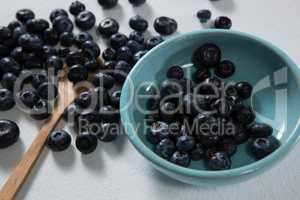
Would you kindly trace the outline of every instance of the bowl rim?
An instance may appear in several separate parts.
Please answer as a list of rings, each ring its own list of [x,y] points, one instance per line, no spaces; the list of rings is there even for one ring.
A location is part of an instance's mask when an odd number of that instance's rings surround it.
[[[148,147],[143,143],[141,139],[137,136],[133,127],[129,126],[124,127],[126,133],[130,141],[139,152],[146,158],[161,168],[165,169],[174,173],[186,176],[194,177],[217,178],[223,178],[243,175],[251,173],[267,166],[283,157],[298,141],[300,136],[300,118],[298,120],[292,134],[288,137],[286,142],[270,155],[263,159],[244,166],[232,169],[219,171],[210,171],[187,168],[176,165],[158,156]],[[151,50],[136,64],[127,77],[131,77],[141,68],[146,57],[150,56],[155,53],[158,49],[162,49],[171,44],[200,34],[208,34],[213,33],[224,34],[228,34],[249,39],[262,44],[272,50],[284,60],[297,76],[300,80],[300,70],[295,63],[285,52],[269,42],[256,36],[242,32],[230,30],[209,29],[207,30],[199,30],[179,35],[167,40]],[[123,86],[120,103],[120,107],[123,107],[128,101],[129,96],[126,92],[130,86],[128,78]],[[131,124],[128,109],[121,111],[121,120],[123,124]]]

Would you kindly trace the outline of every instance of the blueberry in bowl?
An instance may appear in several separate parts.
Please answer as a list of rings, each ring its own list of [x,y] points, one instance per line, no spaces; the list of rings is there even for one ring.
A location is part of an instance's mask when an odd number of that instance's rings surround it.
[[[268,169],[288,153],[299,138],[299,125],[298,120],[300,112],[297,108],[297,102],[300,96],[298,91],[300,87],[300,71],[294,62],[281,50],[270,43],[255,36],[240,32],[216,29],[198,31],[181,35],[167,41],[150,50],[148,54],[142,57],[128,75],[123,88],[119,107],[127,109],[120,111],[122,123],[132,125],[124,127],[129,139],[134,146],[157,170],[177,180],[194,185],[220,185],[239,182],[250,178]],[[190,88],[187,93],[173,88],[173,85],[170,90],[164,90],[176,96],[169,99],[162,99],[166,97],[158,95],[158,102],[168,102],[171,106],[164,105],[169,113],[162,112],[160,104],[152,110],[147,109],[148,100],[145,96],[161,94],[160,86],[167,79]],[[266,81],[276,75],[276,80],[285,80],[286,101],[281,101],[276,88]],[[199,130],[189,130],[186,126],[191,123],[212,125],[211,131]],[[194,103],[202,110],[188,115],[182,105],[195,107]],[[183,97],[189,97],[186,94],[194,93],[196,100],[182,101]],[[169,126],[174,123],[180,125],[174,135]],[[214,131],[221,134],[220,130],[225,131],[226,135],[213,135]],[[175,118],[171,113],[177,108],[179,109]],[[218,121],[224,126],[212,126]],[[181,70],[173,66],[178,66],[183,69],[183,79]],[[225,97],[222,101],[219,97]],[[146,119],[151,121],[146,123]]]

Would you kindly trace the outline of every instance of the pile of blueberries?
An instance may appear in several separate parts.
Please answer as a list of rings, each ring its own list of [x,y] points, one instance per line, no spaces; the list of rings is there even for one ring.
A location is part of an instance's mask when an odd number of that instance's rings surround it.
[[[194,53],[192,57],[192,62],[196,70],[191,79],[185,78],[184,70],[179,66],[174,66],[168,69],[167,74],[167,79],[160,84],[159,90],[148,99],[147,104],[148,113],[145,118],[149,127],[146,136],[147,140],[153,145],[155,153],[164,159],[181,166],[188,167],[192,161],[204,160],[205,165],[208,170],[226,170],[231,168],[231,158],[237,151],[239,145],[248,142],[250,155],[257,159],[261,159],[267,156],[273,152],[280,146],[280,142],[272,135],[274,129],[267,124],[255,122],[255,114],[251,107],[247,105],[246,100],[251,97],[253,88],[249,82],[227,83],[222,79],[228,78],[234,75],[236,68],[235,64],[229,60],[222,60],[222,53],[220,49],[217,45],[210,43],[206,43],[199,47]]]

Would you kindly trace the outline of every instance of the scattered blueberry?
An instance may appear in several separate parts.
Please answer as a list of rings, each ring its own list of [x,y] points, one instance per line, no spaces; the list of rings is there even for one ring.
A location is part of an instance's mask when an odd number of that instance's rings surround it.
[[[280,145],[280,141],[274,137],[272,136],[270,136],[266,138],[258,138],[251,142],[250,146],[250,150],[254,157],[259,160],[267,156],[275,151]]]
[[[197,16],[201,23],[205,23],[209,20],[211,19],[212,14],[210,10],[204,9],[203,10],[199,10],[197,13]]]
[[[236,84],[237,92],[240,98],[245,99],[247,99],[251,97],[252,92],[253,88],[251,84],[247,82],[240,82]]]
[[[19,97],[21,101],[26,107],[31,108],[36,104],[39,99],[37,92],[34,90],[23,90],[19,93]]]
[[[50,18],[49,16],[51,22],[53,22],[56,18],[61,16],[64,17],[68,17],[68,14],[66,10],[60,8],[58,9],[53,9],[55,10],[51,11],[50,16]]]
[[[131,17],[129,21],[129,24],[130,28],[134,29],[136,31],[140,32],[144,32],[146,31],[148,27],[148,23],[146,19],[145,19],[141,16],[140,15],[136,15],[136,16]]]
[[[227,170],[231,168],[231,161],[227,154],[223,152],[216,152],[209,158],[208,163],[208,168],[211,170]]]
[[[217,67],[216,65],[215,71],[214,71],[217,76],[221,78],[228,78],[234,74],[235,72],[235,66],[231,61],[225,60],[221,62],[220,63]]]
[[[76,16],[75,22],[78,28],[80,28],[80,29],[85,31],[89,30],[95,25],[96,19],[95,15],[92,12],[88,11],[84,11],[80,13]]]
[[[103,36],[103,37],[108,38],[117,33],[118,33],[119,29],[119,23],[114,19],[109,17],[102,20],[99,24],[97,28],[98,33]]]
[[[78,135],[76,139],[76,146],[79,151],[83,154],[89,154],[95,151],[95,150],[97,146],[98,141],[97,140],[97,136],[91,133],[85,132],[83,132]]]
[[[106,61],[112,61],[116,59],[116,50],[115,50],[112,48],[107,48],[103,51],[102,56],[102,58]]]
[[[63,32],[60,36],[60,44],[65,47],[69,47],[73,45],[75,41],[75,38],[73,33],[71,32]]]
[[[170,162],[171,162],[177,165],[184,167],[188,167],[191,161],[191,158],[189,154],[185,152],[176,151],[172,156],[171,155]]]
[[[47,29],[43,32],[43,37],[42,37],[45,44],[54,45],[56,45],[58,43],[59,39],[59,37],[57,33],[52,29],[49,28]]]
[[[18,11],[17,10],[16,17],[20,22],[25,23],[29,20],[35,18],[35,15],[33,11],[29,9],[22,9]]]
[[[184,72],[182,68],[178,66],[174,66],[170,68],[169,68],[167,72],[167,78],[173,79],[177,79],[179,80],[183,78],[184,76]]]
[[[146,49],[150,50],[151,49],[163,42],[165,40],[160,36],[154,36],[150,38],[145,42],[145,45]]]
[[[103,142],[111,142],[115,140],[116,140],[119,135],[120,128],[119,124],[111,123],[104,123],[100,125],[102,126],[101,127],[99,133],[97,135],[98,139]]]
[[[113,35],[112,35],[109,40],[111,47],[117,50],[121,47],[126,45],[128,40],[128,37],[125,35],[121,33],[117,33]]]
[[[95,75],[92,81],[92,82],[95,87],[99,87],[99,86],[103,87],[107,89],[111,89],[114,86],[115,82],[115,78],[110,75],[103,73],[100,72],[96,74]]]
[[[156,31],[162,35],[170,35],[177,31],[177,27],[178,27],[177,23],[174,19],[167,17],[163,16],[156,19],[155,19],[154,23],[154,27]]]
[[[38,120],[42,120],[46,119],[51,115],[52,109],[51,105],[45,100],[44,99],[40,99],[33,107],[30,115],[33,119]]]
[[[70,69],[68,74],[68,78],[71,82],[75,83],[79,83],[78,82],[87,80],[88,76],[88,72],[87,69],[85,69],[83,65],[77,64],[79,65],[73,65]]]
[[[205,44],[204,44],[195,51],[193,55],[192,60],[195,65],[196,66],[201,67],[199,66],[210,67],[215,67],[220,64],[221,58],[221,50],[215,44],[207,43]]]
[[[73,15],[76,16],[80,13],[84,11],[85,11],[86,7],[82,2],[78,1],[73,1],[75,2],[72,2],[69,8],[69,12]]]
[[[110,102],[113,106],[118,107],[119,107],[120,103],[121,91],[119,90],[112,92],[110,96]]]
[[[229,17],[223,16],[219,16],[221,17],[216,18],[214,23],[214,27],[218,29],[230,29],[232,25],[232,23],[231,19],[227,18]]]
[[[112,8],[116,6],[118,2],[118,0],[98,0],[98,2],[103,8],[108,9]]]
[[[141,33],[137,31],[134,31],[130,33],[129,36],[129,40],[133,40],[141,44],[143,44],[145,39],[143,33]]]
[[[2,88],[1,90],[0,88],[0,111],[5,111],[9,110],[14,107],[15,103],[13,93],[7,89]]]
[[[63,16],[59,16],[55,18],[53,22],[53,29],[59,34],[60,34],[64,32],[72,32],[74,27],[73,23],[72,22],[68,17]]]
[[[13,91],[14,89],[17,78],[16,75],[15,75],[12,73],[5,73],[2,77],[1,84],[3,87],[4,88],[9,89],[7,90]]]
[[[161,140],[156,146],[155,149],[155,153],[161,157],[168,160],[171,157],[175,150],[175,145],[173,141],[169,139],[165,139]]]
[[[6,148],[16,143],[19,138],[20,132],[20,130],[18,126],[15,122],[8,120],[3,119],[1,120],[0,121],[0,149]]]
[[[177,139],[177,143],[176,144],[177,150],[186,152],[191,151],[194,149],[196,144],[194,138],[190,136],[184,135],[182,136],[181,136]]]
[[[271,136],[273,132],[273,128],[269,125],[264,123],[254,123],[250,125],[247,129],[248,134],[252,137],[257,138],[263,138]]]
[[[47,143],[46,143],[48,148],[54,151],[58,152],[66,150],[71,144],[71,137],[69,133],[63,130],[59,130],[61,131],[55,131],[50,134],[47,139]]]
[[[55,100],[57,98],[58,94],[58,90],[57,86],[51,83],[47,82],[43,83],[38,87],[37,92],[40,98],[44,99],[48,101]]]

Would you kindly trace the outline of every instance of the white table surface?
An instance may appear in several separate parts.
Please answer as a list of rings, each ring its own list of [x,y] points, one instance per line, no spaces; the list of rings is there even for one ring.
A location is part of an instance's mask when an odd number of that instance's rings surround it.
[[[114,144],[100,144],[95,153],[84,157],[73,147],[62,153],[53,153],[45,149],[25,184],[15,199],[36,200],[86,200],[97,199],[112,200],[129,199],[133,200],[174,199],[237,200],[241,199],[246,200],[260,199],[271,200],[294,200],[299,199],[300,193],[299,187],[300,183],[300,145],[295,146],[292,152],[273,168],[260,176],[239,184],[207,188],[194,187],[171,180],[153,169],[149,163],[140,155],[136,151],[123,136]],[[97,0],[81,0],[86,4],[87,8],[96,14],[98,22],[106,16],[114,16],[121,24],[121,32],[129,33],[128,19],[136,13],[146,16],[151,24],[156,17],[162,15],[173,17],[179,22],[179,33],[192,31],[202,28],[195,15],[198,9],[209,8],[213,13],[213,17],[221,15],[229,15],[233,21],[233,29],[254,34],[269,40],[284,50],[300,65],[300,22],[299,17],[300,1],[290,0],[223,0],[213,3],[208,0],[148,0],[147,4],[138,8],[134,8],[125,0],[120,0],[119,6],[112,10],[103,11],[101,7],[97,4]],[[0,118],[15,119],[21,128],[21,139],[16,145],[5,150],[0,150],[0,187],[4,183],[10,172],[18,162],[38,132],[39,125],[26,116],[16,111],[12,111],[5,113],[1,113]],[[63,7],[67,9],[72,0],[6,0],[1,2],[0,11],[0,24],[5,25],[14,18],[14,14],[18,9],[27,7],[33,9],[38,17],[48,18],[51,9]],[[104,49],[104,42],[99,38],[100,46]],[[153,32],[152,25],[150,29]]]

